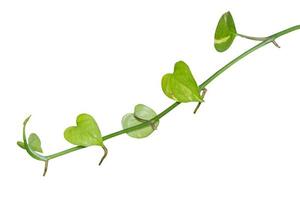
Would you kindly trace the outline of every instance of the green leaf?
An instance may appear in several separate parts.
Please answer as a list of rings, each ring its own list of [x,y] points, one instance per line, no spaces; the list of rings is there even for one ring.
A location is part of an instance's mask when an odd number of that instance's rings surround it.
[[[142,104],[137,104],[139,105],[136,105],[134,109],[134,113],[135,117],[140,118],[138,119],[146,120],[146,121],[150,120],[156,116],[157,115],[154,110],[147,106]]]
[[[231,46],[237,34],[237,33],[234,21],[232,16],[230,12],[225,12],[227,13],[223,14],[219,21],[215,32],[214,43],[215,49],[220,52],[224,52],[225,51]]]
[[[43,151],[41,147],[41,143],[40,139],[37,134],[34,133],[30,134],[30,135],[28,139],[28,144],[31,150],[38,152],[43,153]],[[18,141],[17,144],[20,148],[25,149],[26,149],[24,143],[20,141]]]
[[[103,140],[101,134],[101,133],[96,122],[92,116],[88,114],[82,114],[78,115],[76,120],[77,126],[72,126],[68,128],[64,131],[64,138],[69,142],[75,145],[83,146],[87,146],[96,145],[103,146]]]
[[[17,141],[17,144],[20,148],[25,149],[25,144],[23,142],[19,141]]]
[[[164,91],[165,95],[172,99],[173,99],[178,102],[203,102],[198,86],[187,64],[182,61],[178,61],[175,65],[173,74],[167,73],[169,74],[164,75],[161,82],[163,93]]]
[[[134,109],[134,113],[129,113],[125,115],[122,119],[122,125],[124,129],[126,129],[134,126],[139,125],[150,120],[156,116],[157,115],[154,110],[142,104],[137,104]],[[148,136],[158,127],[159,123],[159,121],[154,122],[156,123],[150,124],[137,130],[131,131],[127,133],[130,136],[134,138],[144,138]]]
[[[41,147],[41,142],[37,134],[34,133],[30,134],[30,135],[28,139],[28,144],[30,148],[34,151],[38,152],[43,153],[43,151]]]

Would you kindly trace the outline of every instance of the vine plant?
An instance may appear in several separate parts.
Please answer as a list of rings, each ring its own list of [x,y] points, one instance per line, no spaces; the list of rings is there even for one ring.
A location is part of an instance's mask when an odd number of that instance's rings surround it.
[[[194,102],[198,103],[193,113],[196,113],[202,102],[204,102],[204,98],[207,91],[206,87],[215,79],[233,65],[251,53],[270,43],[274,44],[276,47],[280,48],[275,40],[280,37],[293,31],[300,29],[300,25],[294,26],[266,37],[256,37],[244,35],[237,32],[233,18],[230,12],[227,12],[221,16],[216,29],[214,39],[214,47],[219,52],[224,52],[230,47],[237,36],[247,39],[258,41],[259,43],[238,56],[213,74],[209,78],[199,85],[196,82],[186,62],[180,61],[175,64],[173,73],[167,73],[162,78],[161,84],[164,94],[168,97],[174,100],[174,103],[158,114],[148,106],[141,104],[135,105],[133,112],[125,115],[122,119],[122,123],[123,129],[103,136],[94,118],[88,114],[81,114],[77,116],[76,122],[76,126],[69,126],[64,132],[64,137],[67,141],[76,146],[50,155],[43,155],[43,151],[41,147],[41,142],[37,134],[31,133],[27,140],[26,131],[26,126],[31,116],[27,117],[23,124],[23,141],[17,141],[18,146],[25,150],[33,158],[45,163],[44,171],[43,175],[45,176],[48,166],[48,161],[67,154],[93,145],[97,145],[103,149],[104,153],[99,163],[99,166],[107,156],[108,151],[103,142],[119,135],[126,133],[131,137],[136,138],[144,138],[148,136],[158,128],[159,120],[175,108],[182,103]]]

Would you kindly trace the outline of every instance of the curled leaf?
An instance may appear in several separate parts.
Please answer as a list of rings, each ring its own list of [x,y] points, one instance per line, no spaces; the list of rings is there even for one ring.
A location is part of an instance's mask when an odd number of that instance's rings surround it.
[[[48,160],[47,157],[44,156],[39,154],[36,150],[41,150],[40,141],[38,138],[39,142],[37,142],[37,137],[36,133],[35,136],[31,134],[31,142],[27,141],[26,132],[26,126],[31,116],[30,116],[24,120],[23,125],[23,142],[17,142],[18,145],[22,148],[24,148],[31,157],[37,160],[44,161]],[[33,149],[32,150],[31,145],[33,145]]]
[[[237,33],[234,21],[232,16],[230,12],[227,12],[223,14],[219,21],[215,32],[214,41],[214,45],[216,50],[220,52],[223,52],[227,50],[232,44],[237,34]]]
[[[198,86],[187,64],[182,61],[180,61],[175,64],[173,74],[169,73],[163,76],[161,83],[163,92],[165,93],[165,95],[174,100],[178,102],[203,102],[203,100],[200,94]]]
[[[149,107],[142,104],[137,104],[134,109],[134,113],[129,113],[125,115],[122,119],[122,125],[124,129],[126,129],[134,126],[139,125],[152,119],[157,115],[154,110]],[[159,124],[159,121],[155,121],[155,122],[148,125],[139,129],[131,131],[127,133],[130,136],[134,138],[144,138],[148,136],[156,129]]]

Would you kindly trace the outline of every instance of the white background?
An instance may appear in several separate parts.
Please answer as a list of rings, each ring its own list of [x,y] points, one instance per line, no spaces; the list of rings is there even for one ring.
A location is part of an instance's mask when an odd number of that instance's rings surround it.
[[[97,164],[102,154],[101,148],[91,147],[50,161],[47,177],[42,177],[43,163],[34,160],[16,146],[16,141],[21,139],[22,122],[28,115],[33,114],[28,127],[28,132],[35,132],[41,137],[43,149],[48,155],[72,146],[63,139],[63,132],[66,127],[74,125],[77,114],[84,112],[92,114],[98,122],[103,135],[122,129],[120,122],[123,115],[132,111],[135,104],[143,103],[160,112],[173,102],[161,92],[160,83],[162,75],[172,71],[175,61],[183,60],[189,65],[199,84],[226,63],[256,43],[237,38],[230,50],[222,55],[213,49],[213,37],[218,18],[229,9],[234,16],[237,28],[240,33],[257,36],[266,36],[300,23],[299,5],[294,1],[195,1],[157,0],[68,1],[61,0],[43,1],[25,1],[3,0],[0,4],[0,116],[1,130],[0,199],[103,199],[108,200],[118,199],[143,200],[164,199],[215,200],[228,199],[233,200],[300,199],[300,139],[299,126],[300,100],[299,87],[300,63],[299,59],[300,31],[285,36],[276,41],[283,47],[279,50],[272,45],[264,47],[237,64],[209,85],[205,103],[196,116],[192,114],[195,104],[181,105],[162,119],[157,132],[145,139],[137,140],[124,135],[105,141],[110,153],[101,168]]]

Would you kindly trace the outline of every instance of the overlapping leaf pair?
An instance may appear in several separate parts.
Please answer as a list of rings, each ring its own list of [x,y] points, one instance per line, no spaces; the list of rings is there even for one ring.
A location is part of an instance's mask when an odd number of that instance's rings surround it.
[[[108,151],[103,142],[104,141],[97,123],[94,118],[90,115],[84,113],[77,116],[76,121],[76,126],[72,126],[67,128],[64,132],[64,138],[72,144],[77,145],[81,147],[86,147],[95,145],[100,146],[104,150],[104,154],[100,161],[99,165],[101,164],[107,155]],[[45,162],[44,176],[47,172],[48,162],[49,158],[38,153],[43,153],[41,145],[41,141],[37,134],[31,133],[27,140],[26,131],[26,125],[30,118],[29,116],[24,122],[23,127],[23,141],[18,141],[17,144],[21,148],[26,150],[30,156],[38,160]],[[137,104],[139,105],[135,106],[134,113],[130,113],[125,115],[122,120],[122,124],[124,129],[141,124],[150,120],[156,116],[156,113],[150,108],[142,104]],[[149,136],[157,127],[159,123],[158,120],[152,123],[152,122],[141,128],[133,131],[128,130],[128,135],[135,138],[143,138]]]
[[[183,61],[179,61],[175,65],[173,74],[170,73],[163,76],[162,81],[162,90],[168,97],[178,102],[203,102],[203,97],[200,95],[198,86],[188,66]],[[104,150],[104,154],[99,164],[100,165],[106,157],[108,153],[108,151],[104,144],[104,140],[96,120],[91,115],[83,113],[77,116],[76,121],[76,126],[71,126],[64,130],[64,138],[72,144],[82,147],[86,147],[95,145],[100,147]],[[159,124],[159,120],[155,111],[146,105],[139,104],[134,107],[134,112],[126,114],[122,119],[123,132],[126,132],[130,137],[137,138],[143,138],[147,137],[156,130]],[[43,153],[41,146],[41,142],[38,136],[34,133],[30,134],[27,142],[25,131],[26,125],[29,119],[29,118],[24,121],[23,138],[23,142],[18,142],[17,144],[24,149],[34,158],[46,162],[44,174],[46,173],[49,158],[38,153]]]

